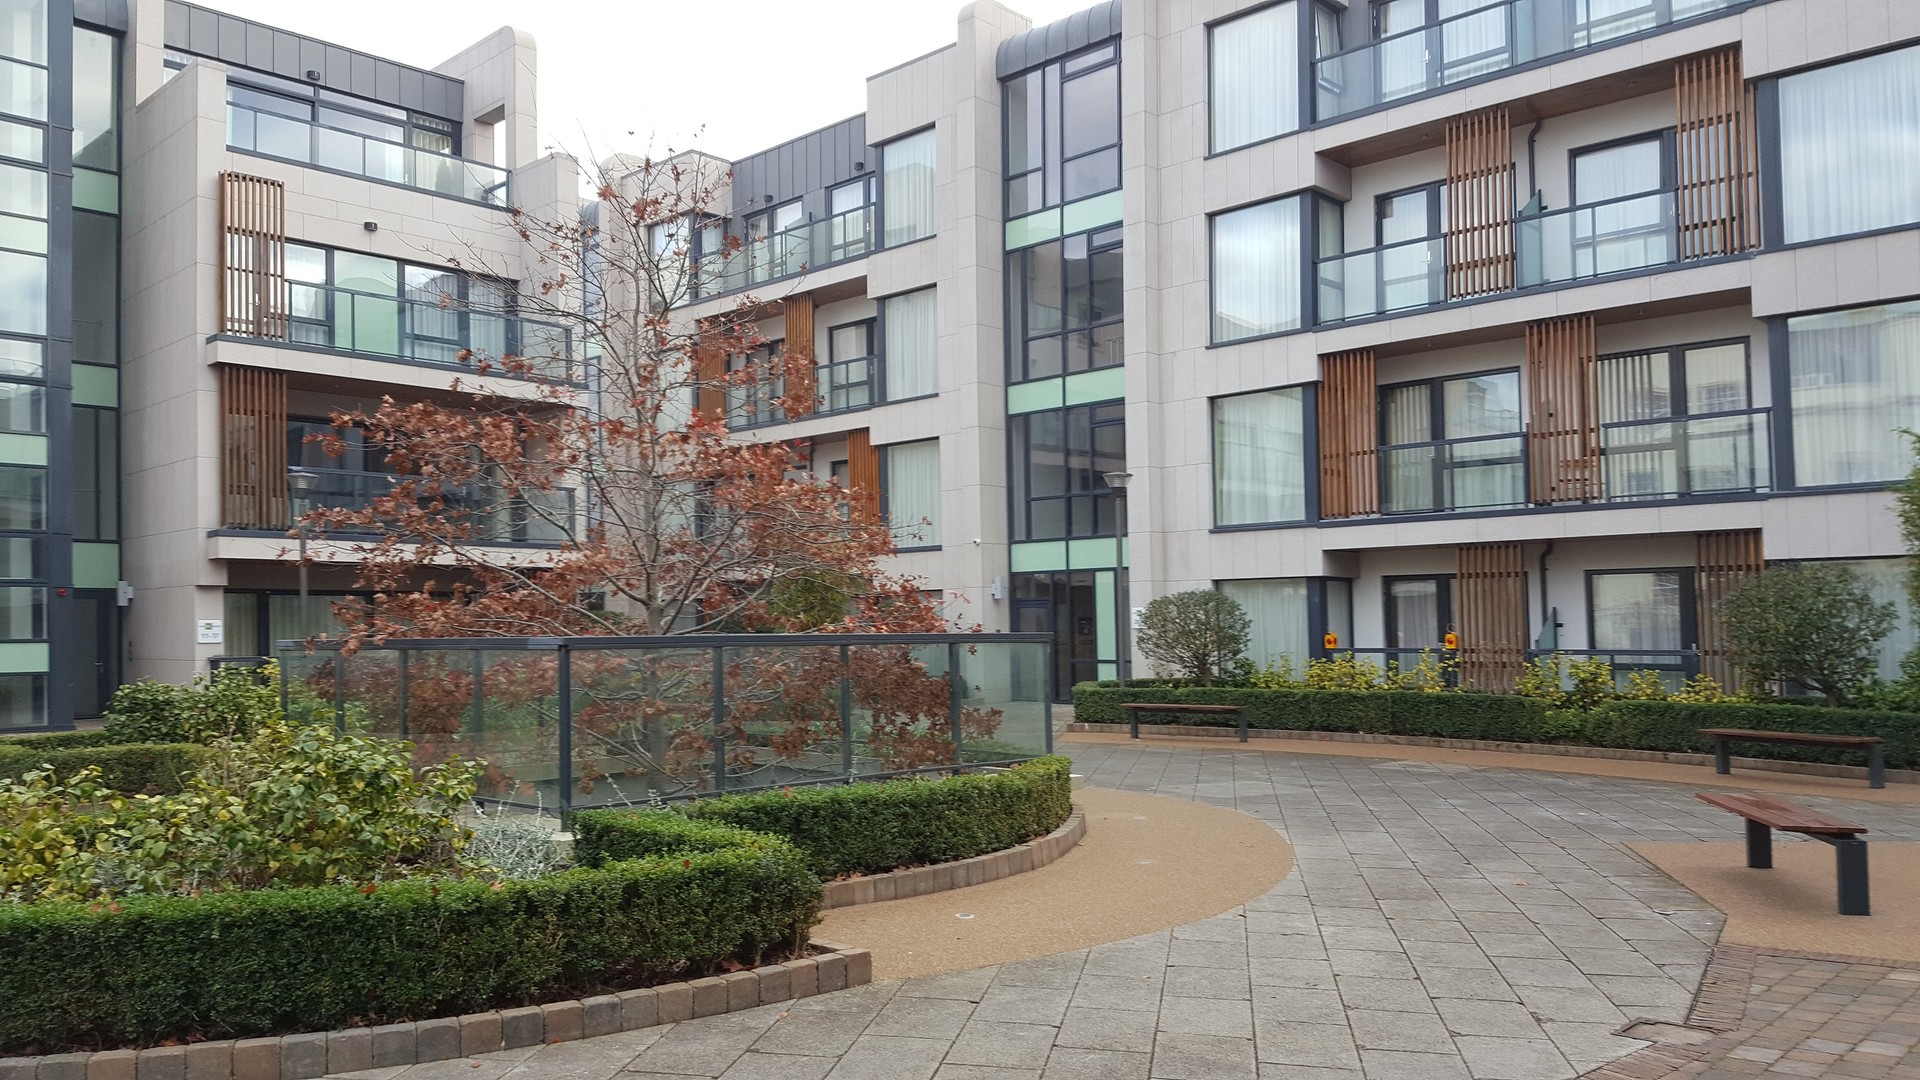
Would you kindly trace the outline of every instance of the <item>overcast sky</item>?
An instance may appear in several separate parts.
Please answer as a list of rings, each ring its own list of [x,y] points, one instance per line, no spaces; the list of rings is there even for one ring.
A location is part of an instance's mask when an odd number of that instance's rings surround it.
[[[616,150],[658,153],[695,147],[732,160],[865,110],[865,77],[953,42],[961,0],[463,0],[333,0],[298,4],[280,0],[199,0],[208,6],[428,69],[504,24],[531,33],[538,43],[541,136],[544,145],[600,158]],[[1091,5],[1095,0],[1005,0],[1039,25]]]

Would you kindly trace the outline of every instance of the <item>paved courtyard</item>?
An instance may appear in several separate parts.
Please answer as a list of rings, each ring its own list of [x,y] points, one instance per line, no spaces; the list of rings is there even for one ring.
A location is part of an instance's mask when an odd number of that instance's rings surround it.
[[[1720,914],[1624,848],[1631,841],[1739,839],[1738,821],[1693,799],[1693,788],[1612,778],[1238,749],[1068,745],[1084,783],[1208,802],[1265,819],[1296,848],[1296,870],[1271,892],[1217,917],[1109,945],[977,970],[881,984],[776,1006],[569,1044],[365,1073],[359,1077],[594,1080],[1315,1080],[1552,1080],[1586,1074],[1621,1078],[1834,1076],[1920,1080],[1920,971],[1714,948]],[[1805,800],[1867,824],[1876,839],[1920,840],[1920,806]],[[1681,1030],[1705,974],[1703,1012],[1723,1014],[1722,1032]],[[1636,1020],[1676,1038],[1656,1044],[1613,1034]]]

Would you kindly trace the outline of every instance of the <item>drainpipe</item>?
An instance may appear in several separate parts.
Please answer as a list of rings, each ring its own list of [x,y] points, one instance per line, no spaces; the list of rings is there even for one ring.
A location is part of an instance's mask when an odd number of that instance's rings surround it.
[[[1540,598],[1543,622],[1541,635],[1536,637],[1536,641],[1545,634],[1548,627],[1545,621],[1553,619],[1553,610],[1549,602],[1548,575],[1548,559],[1554,549],[1554,542],[1547,541],[1538,558]]]
[[[1536,144],[1537,136],[1544,124],[1544,118],[1535,121],[1530,130],[1527,141],[1527,152],[1529,172],[1529,184],[1532,194],[1536,198],[1540,197],[1541,191],[1537,178]],[[1540,210],[1545,210],[1543,201]]]

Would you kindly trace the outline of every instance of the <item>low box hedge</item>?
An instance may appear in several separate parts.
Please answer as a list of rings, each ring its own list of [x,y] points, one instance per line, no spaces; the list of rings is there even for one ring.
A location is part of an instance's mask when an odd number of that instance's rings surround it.
[[[0,736],[0,751],[15,748],[25,748],[37,750],[66,749],[124,744],[128,741],[118,737],[103,728],[85,731],[69,731],[10,736]]]
[[[101,768],[101,783],[117,791],[132,794],[171,794],[179,792],[187,779],[197,772],[213,755],[211,748],[190,744],[130,744],[52,748],[37,742],[28,745],[0,744],[0,780],[13,780],[41,767],[50,767],[58,777],[66,778],[91,765]]]
[[[368,887],[341,886],[123,900],[113,905],[44,904],[0,905],[0,1054],[141,1045],[167,1040],[243,1037],[434,1017],[576,997],[708,974],[730,959],[752,966],[770,950],[799,942],[816,921],[823,890],[798,850],[778,838],[707,825],[706,840],[724,846],[571,870],[532,881],[403,881]]]
[[[1712,751],[1712,741],[1697,734],[1701,728],[1737,728],[1831,734],[1876,735],[1882,737],[1888,767],[1920,768],[1920,716],[1894,712],[1735,701],[1714,703],[1620,700],[1605,702],[1587,713],[1548,709],[1543,702],[1525,697],[1466,692],[1283,690],[1236,688],[1122,688],[1083,684],[1074,689],[1075,718],[1078,722],[1125,724],[1129,718],[1119,705],[1129,702],[1242,705],[1251,728],[1359,733],[1510,742],[1564,742],[1620,749],[1704,753]],[[1736,745],[1741,756],[1862,765],[1862,753],[1753,743]],[[1229,727],[1232,717],[1188,713],[1144,714],[1142,723]]]
[[[1405,691],[1267,690],[1247,688],[1107,688],[1083,683],[1073,690],[1075,717],[1078,722],[1124,724],[1129,720],[1121,705],[1130,702],[1232,705],[1244,707],[1249,728],[1379,734],[1528,742],[1546,722],[1547,709],[1541,701],[1516,696],[1475,693]],[[1232,726],[1232,716],[1180,713],[1142,714],[1142,723]]]
[[[1000,772],[957,775],[942,779],[911,779],[716,797],[679,805],[673,809],[691,825],[727,824],[788,838],[805,854],[815,872],[824,880],[850,873],[880,873],[903,867],[957,860],[1008,848],[1051,832],[1065,821],[1071,810],[1070,763],[1063,757],[1047,757],[1020,764]],[[635,849],[623,834],[623,823],[659,812],[598,810],[573,815],[576,857],[585,863],[598,859],[624,857]]]

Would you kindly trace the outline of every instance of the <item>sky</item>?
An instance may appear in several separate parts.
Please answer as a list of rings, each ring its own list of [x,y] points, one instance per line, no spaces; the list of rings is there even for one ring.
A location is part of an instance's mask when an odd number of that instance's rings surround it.
[[[544,146],[598,159],[616,151],[656,154],[694,148],[733,160],[865,110],[865,79],[871,75],[953,42],[961,0],[462,0],[341,0],[296,4],[281,0],[197,0],[206,6],[428,69],[505,24],[533,35],[538,45],[540,128]],[[1002,0],[1040,25],[1092,5],[1095,0]]]

